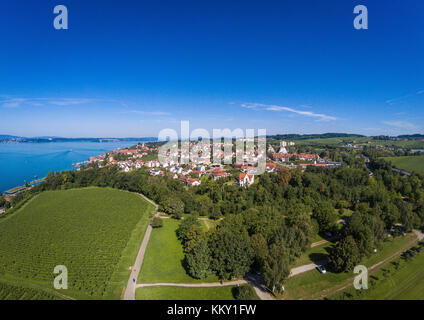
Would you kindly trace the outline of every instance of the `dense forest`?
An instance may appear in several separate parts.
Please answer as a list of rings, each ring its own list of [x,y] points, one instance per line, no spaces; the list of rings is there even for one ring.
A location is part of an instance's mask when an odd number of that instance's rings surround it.
[[[84,170],[48,174],[43,183],[13,198],[12,207],[3,216],[13,213],[34,194],[47,190],[78,188],[90,186],[111,187],[144,194],[159,204],[161,210],[178,219],[185,215],[177,232],[185,251],[187,272],[195,278],[203,278],[214,272],[222,279],[239,278],[250,271],[262,272],[268,288],[279,290],[290,273],[290,266],[310,245],[312,237],[318,233],[330,233],[339,240],[329,254],[330,267],[337,272],[350,271],[363,257],[367,256],[382,243],[393,224],[401,224],[406,232],[424,226],[424,175],[415,174],[406,178],[392,171],[390,164],[369,152],[361,151],[371,158],[367,168],[362,154],[354,153],[335,154],[330,150],[331,156],[340,158],[344,165],[338,168],[309,168],[303,172],[299,169],[283,169],[276,173],[265,173],[259,176],[256,183],[246,189],[229,183],[228,179],[206,180],[198,187],[191,188],[167,176],[154,177],[144,168],[125,174],[116,167],[92,168]],[[200,226],[196,216],[203,216],[222,220],[215,230],[206,232]],[[352,213],[346,216],[344,225],[340,225],[340,216],[344,211]]]

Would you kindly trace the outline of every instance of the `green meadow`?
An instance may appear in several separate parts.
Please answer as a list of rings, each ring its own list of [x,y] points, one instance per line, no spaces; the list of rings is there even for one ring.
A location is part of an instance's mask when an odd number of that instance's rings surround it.
[[[140,283],[155,283],[159,282],[166,283],[189,283],[212,282],[218,281],[217,276],[211,276],[206,279],[195,279],[188,275],[184,267],[184,254],[182,246],[176,235],[176,230],[180,221],[173,219],[163,219],[163,227],[153,229],[146,251],[137,282]]]
[[[191,287],[156,286],[158,287],[146,287],[138,288],[136,292],[136,300],[234,300],[233,292],[234,286],[206,287],[201,288]]]
[[[344,291],[333,296],[330,296],[331,299],[344,299],[367,300],[424,300],[424,251],[424,246],[416,257],[409,259],[399,258],[383,268],[370,275],[368,289],[364,290],[355,290],[352,286]]]
[[[332,294],[347,285],[351,284],[355,275],[353,272],[347,273],[335,273],[328,270],[326,274],[322,274],[316,270],[311,270],[290,278],[286,282],[285,287],[286,291],[278,298],[287,299],[322,299]],[[414,234],[406,234],[408,235],[395,238],[388,238],[383,244],[381,249],[376,253],[371,254],[368,258],[364,258],[360,263],[368,267],[374,266],[383,261],[393,259],[403,250],[411,246],[417,239]],[[311,248],[311,252],[316,251],[320,255],[320,259],[326,258],[326,245],[314,248]],[[306,261],[308,255],[302,257],[306,263],[313,263]]]
[[[399,169],[402,169],[406,171],[420,173],[424,173],[424,155],[419,155],[421,156],[412,156],[390,157],[383,157],[384,160],[391,162],[393,166]]]
[[[348,143],[357,144],[361,146],[383,146],[387,147],[408,148],[413,148],[417,149],[424,148],[424,141],[418,140],[375,140],[371,138],[367,137],[334,137],[332,138],[320,138],[308,139],[292,140],[298,145],[308,145],[316,147],[325,146],[342,146]]]

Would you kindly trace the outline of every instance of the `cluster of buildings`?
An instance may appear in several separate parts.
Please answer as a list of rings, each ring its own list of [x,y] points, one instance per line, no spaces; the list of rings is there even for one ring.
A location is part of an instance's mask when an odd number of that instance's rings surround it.
[[[206,174],[210,174],[210,178],[215,181],[221,178],[226,178],[230,176],[230,174],[224,170],[221,165],[210,165],[190,163],[190,164],[182,166],[176,165],[165,166],[161,165],[164,170],[156,169],[150,169],[149,171],[150,175],[155,176],[165,176],[165,171],[169,173],[173,179],[178,179],[184,183],[189,186],[197,186],[201,184],[200,178]]]
[[[206,143],[190,141],[184,141],[189,152],[183,152],[179,147],[177,142],[168,146],[169,150],[164,154],[169,158],[176,159],[180,159],[181,163],[193,163],[209,165],[213,162],[233,163],[233,159],[235,158],[246,163],[257,163],[261,158],[265,158],[266,156],[265,152],[260,152],[258,147],[255,145],[251,148],[245,148],[248,150],[233,150],[233,146],[232,142],[213,141],[212,143]],[[245,143],[247,139],[241,139],[239,143]]]
[[[251,148],[245,148],[248,150],[234,150],[232,142],[214,141],[210,144],[192,141],[185,141],[190,151],[188,156],[178,148],[178,143],[168,145],[169,149],[165,154],[168,158],[175,159],[180,159],[180,163],[189,163],[184,165],[180,165],[173,161],[162,163],[158,161],[153,164],[153,168],[149,170],[150,174],[156,176],[161,176],[168,172],[173,179],[178,179],[189,186],[196,186],[201,184],[200,178],[207,173],[213,181],[230,177],[230,173],[224,169],[224,165],[213,163],[215,162],[232,164],[236,159],[245,163],[258,163],[258,161],[265,160],[266,156],[265,152],[260,152],[258,147],[255,145]],[[233,167],[240,169],[240,174],[238,178],[238,184],[241,186],[248,186],[254,183],[254,175],[256,170],[254,166],[250,166],[234,165]],[[145,165],[150,168],[150,163]],[[243,143],[248,141],[242,141]]]
[[[363,149],[364,147],[360,145],[352,143],[347,143],[349,144],[346,144],[342,147],[348,148],[359,149]]]
[[[290,153],[285,154],[281,153],[275,153],[273,154],[272,155],[273,159],[278,161],[278,160],[282,162],[288,162],[291,160],[289,159],[294,159],[304,161],[316,161],[318,157],[317,156],[316,154],[300,153],[294,153],[288,154]]]
[[[269,145],[268,152],[272,153],[272,158],[274,163],[291,163],[284,166],[287,168],[295,168],[299,167],[304,171],[308,166],[323,167],[330,167],[341,166],[341,163],[332,161],[326,157],[320,158],[317,154],[309,153],[295,153],[297,152],[290,153],[287,151],[287,147],[296,145],[292,142],[281,141],[277,152]],[[267,164],[267,171],[272,173],[274,169]],[[301,163],[297,165],[292,163],[294,161],[306,161],[305,163]]]
[[[161,162],[158,160],[153,160],[143,161],[142,158],[158,150],[158,147],[150,148],[143,144],[138,146],[134,149],[118,149],[109,153],[90,158],[88,162],[96,162],[100,167],[104,165],[108,166],[115,165],[121,168],[125,173],[143,167],[148,167],[150,176],[163,176],[167,175],[184,183],[188,186],[199,186],[201,182],[200,178],[206,174],[214,181],[230,177],[230,173],[224,169],[224,165],[212,163],[211,159],[217,160],[224,163],[233,163],[234,158],[238,160],[242,159],[244,164],[237,164],[231,165],[232,168],[240,170],[237,180],[237,184],[242,187],[247,187],[253,184],[257,173],[257,169],[253,163],[259,163],[266,154],[259,151],[257,145],[249,150],[234,150],[232,143],[225,145],[225,142],[214,142],[210,144],[189,141],[188,144],[190,152],[188,156],[178,148],[178,144],[176,141],[173,148],[169,148],[167,152],[168,159],[177,159]],[[295,145],[294,142],[281,141],[277,152],[269,145],[268,151],[272,151],[272,159],[267,159],[266,166],[266,172],[271,173],[277,172],[278,170],[299,167],[305,170],[308,166],[327,167],[340,166],[340,162],[332,162],[325,156],[322,160],[317,154],[301,153],[288,153],[287,148]],[[296,165],[292,164],[277,168],[277,164],[287,163],[294,159],[307,162]]]
[[[134,169],[138,169],[143,166],[152,167],[160,166],[158,161],[152,161],[144,162],[141,158],[145,157],[151,152],[157,151],[159,149],[156,147],[148,147],[144,144],[138,144],[135,149],[121,149],[119,148],[111,152],[89,158],[88,163],[97,163],[98,167],[109,166],[113,166],[115,165],[119,167],[125,172],[129,172]],[[125,160],[117,160],[120,158],[125,158]]]
[[[269,145],[268,150],[268,152],[273,153],[284,154],[288,154],[287,147],[295,146],[295,143],[290,141],[291,142],[281,141],[278,149],[276,153],[275,150],[272,146],[273,145]]]

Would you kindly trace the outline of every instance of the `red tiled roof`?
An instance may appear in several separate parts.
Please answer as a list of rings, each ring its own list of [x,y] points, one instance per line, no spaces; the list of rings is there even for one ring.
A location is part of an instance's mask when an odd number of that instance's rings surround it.
[[[252,174],[240,173],[239,178],[239,180],[243,180],[245,177],[247,175],[249,179],[253,179],[252,178],[253,175]]]
[[[187,178],[186,182],[188,182],[186,183],[190,185],[193,184],[195,182],[199,182],[199,180],[197,179],[189,178]]]
[[[315,154],[301,153],[300,152],[299,157],[308,158],[310,158],[315,159],[316,157],[316,155]]]
[[[295,154],[287,154],[275,153],[272,155],[274,159],[277,158],[281,158],[279,159],[285,158],[289,158],[293,156],[298,156]]]
[[[213,172],[212,175],[217,176],[226,176],[227,174],[227,173],[223,171],[219,171],[217,172]]]
[[[304,164],[300,164],[300,166],[311,166],[322,167],[326,167],[326,164],[320,164],[306,163],[302,163]]]

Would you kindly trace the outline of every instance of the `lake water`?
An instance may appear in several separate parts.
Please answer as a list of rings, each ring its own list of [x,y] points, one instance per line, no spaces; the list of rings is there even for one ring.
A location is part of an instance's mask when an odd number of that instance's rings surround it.
[[[61,171],[71,169],[75,169],[71,163],[86,161],[89,157],[94,156],[120,148],[125,148],[136,144],[136,141],[126,141],[124,142],[104,142],[100,143],[94,142],[67,142],[37,143],[0,143],[0,192],[2,193],[14,187],[23,185],[26,182],[34,181],[36,177],[41,178],[45,177],[49,171]]]

